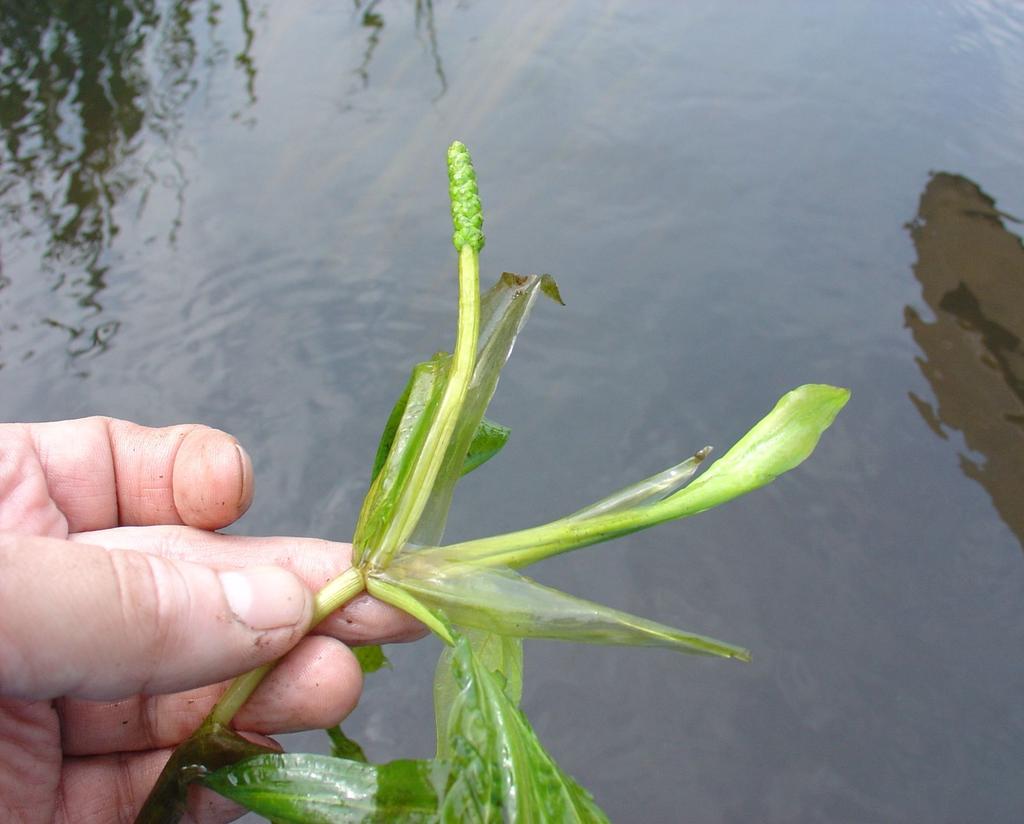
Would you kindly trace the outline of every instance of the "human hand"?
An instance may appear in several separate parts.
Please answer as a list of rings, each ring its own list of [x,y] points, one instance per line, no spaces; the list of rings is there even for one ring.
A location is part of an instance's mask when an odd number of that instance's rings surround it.
[[[0,425],[0,820],[26,822],[129,822],[137,812],[174,746],[196,729],[226,687],[224,680],[288,653],[235,718],[236,728],[259,735],[333,726],[354,708],[362,686],[359,665],[345,644],[408,640],[422,635],[422,627],[402,613],[363,594],[327,619],[307,638],[314,591],[350,565],[351,546],[312,539],[229,536],[210,531],[230,524],[248,509],[253,489],[251,463],[234,439],[220,431],[193,425],[153,429],[102,417],[53,423]],[[239,814],[238,807],[202,789],[189,798],[194,822],[226,821]]]

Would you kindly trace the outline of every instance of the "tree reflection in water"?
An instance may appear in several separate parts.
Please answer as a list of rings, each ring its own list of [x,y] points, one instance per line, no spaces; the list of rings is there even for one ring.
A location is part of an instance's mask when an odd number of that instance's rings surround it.
[[[367,30],[366,44],[361,65],[356,69],[356,73],[361,79],[364,90],[370,83],[370,68],[374,54],[381,40],[386,21],[380,9],[381,4],[380,0],[370,0],[364,5],[363,0],[354,0],[356,11],[359,15],[360,25]],[[447,92],[447,80],[440,55],[434,19],[433,0],[415,0],[414,11],[415,32],[418,39],[426,38],[425,46],[429,52],[433,65],[434,73],[438,80],[439,90],[433,101],[440,99]]]
[[[980,459],[961,453],[959,462],[964,473],[985,488],[1002,518],[1024,547],[1024,366],[1024,251],[1020,237],[1006,229],[1006,222],[1021,222],[997,209],[994,200],[968,178],[946,173],[933,174],[920,200],[917,216],[909,228],[919,258],[913,269],[922,286],[922,296],[935,317],[928,323],[911,307],[905,309],[905,321],[923,354],[917,361],[937,400],[934,406],[911,392],[911,399],[934,432],[945,439],[949,429],[960,431],[968,448]]]
[[[62,330],[67,336],[67,351],[74,359],[104,351],[118,331],[119,321],[103,309],[102,294],[107,285],[112,242],[118,233],[118,207],[134,207],[140,213],[154,185],[169,186],[177,193],[178,212],[166,229],[173,244],[180,221],[188,181],[175,146],[182,127],[184,106],[197,87],[195,69],[228,56],[216,37],[220,6],[210,3],[204,16],[195,14],[196,3],[146,0],[103,0],[86,4],[4,2],[0,20],[0,126],[0,221],[0,368],[12,361],[33,358],[41,327]],[[256,71],[250,56],[253,40],[248,2],[238,3],[245,46],[234,62],[243,70],[249,104],[254,104]],[[213,53],[199,55],[200,41]]]
[[[209,85],[215,68],[232,65],[242,82],[229,116],[246,126],[255,126],[257,68],[253,59],[255,32],[251,21],[267,12],[253,11],[248,0],[228,10],[216,0],[100,0],[88,4],[0,2],[0,168],[0,366],[40,358],[55,348],[50,332],[59,329],[75,372],[85,376],[87,359],[106,350],[121,328],[107,285],[129,245],[114,245],[121,227],[128,239],[147,209],[156,215],[156,190],[170,189],[170,212],[155,232],[173,246],[182,223],[188,179],[182,148],[188,145],[188,102]],[[353,21],[367,34],[361,62],[355,70],[363,92],[369,85],[374,50],[384,34],[385,19],[380,0],[355,0]],[[438,50],[432,0],[414,0],[414,35],[429,53],[442,96],[448,87]]]

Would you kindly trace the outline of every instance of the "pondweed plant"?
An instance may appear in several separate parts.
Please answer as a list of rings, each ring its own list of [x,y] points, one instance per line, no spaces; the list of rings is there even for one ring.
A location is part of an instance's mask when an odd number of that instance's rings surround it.
[[[531,580],[517,570],[542,559],[709,509],[765,485],[806,459],[850,395],[844,388],[807,384],[785,394],[773,409],[723,456],[690,482],[711,449],[706,447],[667,470],[547,525],[446,546],[441,539],[457,480],[499,452],[510,432],[483,417],[503,366],[538,294],[562,301],[551,277],[505,273],[482,296],[479,287],[479,255],[484,244],[482,211],[474,172],[466,147],[456,141],[447,153],[459,285],[458,322],[454,348],[416,366],[384,429],[353,540],[353,565],[317,594],[315,624],[363,590],[419,619],[447,644],[435,673],[436,758],[371,764],[339,728],[330,731],[334,756],[269,753],[230,731],[231,720],[271,667],[267,665],[235,680],[198,731],[176,751],[138,819],[147,822],[176,821],[184,809],[184,789],[195,779],[277,822],[602,822],[608,820],[589,794],[548,756],[519,706],[522,687],[522,639],[534,636],[597,643],[666,647],[681,652],[750,660],[745,649],[579,599]],[[372,671],[384,660],[378,647],[358,651],[365,670]]]

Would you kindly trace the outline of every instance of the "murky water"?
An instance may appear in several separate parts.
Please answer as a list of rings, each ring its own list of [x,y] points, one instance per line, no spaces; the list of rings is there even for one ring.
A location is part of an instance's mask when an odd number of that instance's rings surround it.
[[[504,378],[492,414],[515,432],[506,453],[461,490],[450,525],[453,539],[513,529],[564,514],[709,442],[724,448],[791,386],[815,380],[851,386],[854,398],[809,464],[765,490],[701,517],[543,564],[535,577],[574,593],[752,647],[752,665],[541,642],[528,644],[525,705],[546,745],[620,822],[1006,822],[1024,817],[1024,256],[1020,239],[1024,209],[1024,12],[1013,2],[688,4],[431,2],[178,4],[142,1],[97,3],[89,16],[6,3],[0,19],[0,409],[10,421],[105,413],[155,425],[199,420],[237,433],[256,461],[258,497],[240,532],[349,536],[380,427],[413,361],[451,344],[454,288],[443,157],[453,137],[474,150],[488,221],[484,269],[554,272],[569,306],[539,306]],[[374,677],[350,728],[376,760],[431,753],[430,681],[436,644],[394,649],[395,671]],[[324,748],[327,739],[316,733],[288,741],[291,748]]]

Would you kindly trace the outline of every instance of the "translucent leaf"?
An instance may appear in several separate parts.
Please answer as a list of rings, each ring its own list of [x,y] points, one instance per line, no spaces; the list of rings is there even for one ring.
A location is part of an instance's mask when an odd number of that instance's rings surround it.
[[[587,823],[608,822],[607,818],[594,802],[590,794],[565,773],[544,749],[525,716],[509,698],[500,679],[475,657],[467,640],[458,636],[451,659],[452,677],[460,689],[451,709],[448,733],[454,743],[453,778],[452,790],[460,795],[488,799],[483,805],[489,820],[526,824],[538,822]],[[503,818],[490,818],[494,790],[499,790]],[[474,770],[475,785],[464,789],[460,784],[466,784],[468,767]],[[481,771],[480,764],[500,766],[498,770]],[[472,821],[476,818],[457,817],[455,821]]]
[[[434,761],[399,760],[382,765],[370,765],[351,760],[319,755],[275,754],[256,757],[217,771],[205,778],[204,783],[219,793],[274,821],[295,824],[369,824],[373,822],[395,822],[399,824],[431,824],[437,821],[449,772],[449,765]]]
[[[456,484],[465,471],[464,464],[473,439],[496,388],[500,374],[526,321],[542,282],[537,275],[521,276],[506,272],[481,298],[480,331],[475,369],[460,416],[424,511],[410,541],[418,545],[436,545],[441,541]]]
[[[619,512],[638,506],[649,505],[663,498],[683,485],[695,474],[701,463],[711,451],[711,446],[702,449],[686,460],[658,474],[623,489],[568,516],[566,520],[582,520],[596,516]]]
[[[472,438],[462,469],[463,475],[478,467],[497,454],[507,441],[510,432],[508,428],[487,419],[482,418]],[[393,407],[380,438],[371,474],[371,483],[375,480],[387,461],[399,429],[402,425],[412,388],[419,375],[416,369],[424,365],[420,364],[413,371],[405,388]],[[404,426],[407,431],[413,422],[407,419]]]
[[[452,739],[450,749],[452,756],[449,784],[444,795],[439,820],[445,824],[461,824],[467,822],[486,824],[507,824],[503,810],[502,783],[502,765],[489,758],[464,737],[456,735]]]
[[[485,668],[499,676],[506,694],[513,705],[518,706],[521,699],[523,678],[523,652],[521,639],[469,628],[460,628],[460,632],[467,640],[475,657]],[[436,668],[434,684],[434,702],[437,739],[437,757],[446,757],[452,755],[451,742],[447,735],[448,724],[451,707],[459,690],[452,673],[452,658],[454,648],[446,646],[442,652]]]
[[[341,758],[313,755],[275,754],[247,759],[206,776],[204,782],[217,792],[274,821],[301,824],[336,822],[343,824],[451,822],[481,824],[555,822],[570,824],[603,824],[607,819],[587,792],[559,768],[540,743],[526,718],[509,698],[504,680],[476,659],[467,640],[456,635],[454,652],[450,659],[451,678],[457,689],[449,716],[450,758],[427,761],[397,761],[377,766]]]
[[[401,557],[387,569],[379,573],[380,578],[405,591],[427,606],[442,611],[452,623],[517,638],[534,637],[604,644],[663,647],[682,652],[749,660],[749,652],[739,647],[638,617],[546,587],[511,570],[448,562],[441,568],[430,565],[418,553]]]

